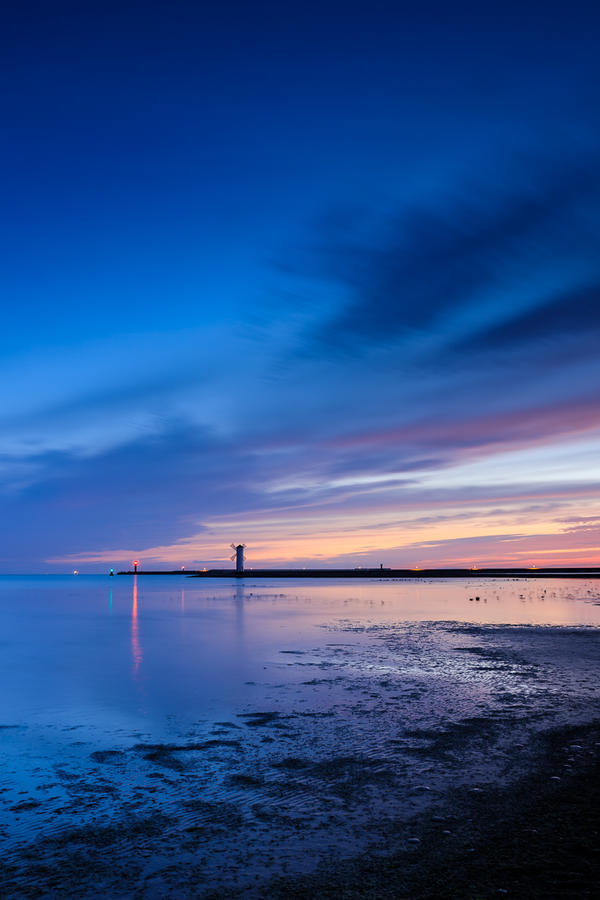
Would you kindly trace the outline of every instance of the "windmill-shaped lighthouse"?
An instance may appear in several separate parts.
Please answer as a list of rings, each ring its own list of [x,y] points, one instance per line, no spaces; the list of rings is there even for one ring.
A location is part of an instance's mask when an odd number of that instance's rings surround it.
[[[244,551],[247,545],[241,544],[236,545],[233,543],[229,546],[234,550],[234,554],[230,557],[233,562],[235,559],[236,567],[236,574],[241,574],[244,570]]]

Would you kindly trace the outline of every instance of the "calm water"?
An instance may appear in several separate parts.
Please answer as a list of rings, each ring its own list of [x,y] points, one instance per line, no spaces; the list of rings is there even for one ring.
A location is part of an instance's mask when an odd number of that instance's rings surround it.
[[[0,675],[3,684],[0,725],[61,723],[66,727],[138,730],[155,733],[168,731],[174,719],[227,717],[247,700],[249,684],[274,675],[282,681],[300,677],[285,661],[285,651],[318,649],[331,639],[323,626],[348,622],[367,624],[429,620],[461,622],[600,626],[600,582],[583,580],[390,582],[301,580],[237,581],[169,577],[43,576],[0,577],[0,608],[2,616]]]

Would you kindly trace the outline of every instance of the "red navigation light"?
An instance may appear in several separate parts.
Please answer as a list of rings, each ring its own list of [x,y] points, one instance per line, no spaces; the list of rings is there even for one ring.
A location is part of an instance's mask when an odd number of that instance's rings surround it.
[[[139,565],[139,561],[138,560],[134,560],[133,563],[134,567],[135,566]]]

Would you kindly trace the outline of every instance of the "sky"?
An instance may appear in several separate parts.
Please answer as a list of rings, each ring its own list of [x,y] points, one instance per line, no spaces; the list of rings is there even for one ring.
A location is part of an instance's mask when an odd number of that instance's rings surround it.
[[[0,476],[1,572],[103,572],[139,559],[144,568],[229,566],[230,542],[245,542],[248,566],[600,565],[600,12],[587,3],[218,2],[24,3],[3,8],[0,169],[2,182]]]

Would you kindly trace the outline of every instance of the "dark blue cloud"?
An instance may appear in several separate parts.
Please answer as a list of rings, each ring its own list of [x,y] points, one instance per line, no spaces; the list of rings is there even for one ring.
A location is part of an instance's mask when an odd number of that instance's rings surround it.
[[[553,163],[543,158],[502,164],[492,182],[473,179],[459,191],[450,191],[425,208],[400,210],[388,223],[352,239],[354,222],[340,241],[340,219],[320,237],[324,248],[318,255],[318,265],[306,257],[302,261],[312,276],[324,278],[347,300],[315,334],[315,354],[336,346],[356,355],[369,351],[373,346],[418,343],[429,335],[443,333],[445,350],[472,346],[501,347],[565,332],[584,331],[598,327],[595,279],[600,279],[600,167],[587,151],[581,158],[572,155]]]
[[[575,288],[544,298],[533,310],[516,311],[508,321],[485,328],[460,345],[460,349],[478,348],[484,350],[506,350],[524,347],[531,351],[536,343],[548,346],[559,343],[564,347],[566,343],[576,337],[577,343],[574,351],[580,358],[583,353],[597,355],[600,338],[600,281],[579,289]]]
[[[23,489],[5,493],[2,499],[3,520],[9,523],[1,554],[5,571],[22,564],[24,547],[31,557],[43,560],[81,550],[140,547],[174,541],[184,532],[202,532],[202,519],[216,508],[223,512],[249,506],[251,493],[244,477],[249,465],[242,452],[238,454],[197,428],[171,422],[170,428],[152,437],[146,436],[88,458],[76,453],[47,452],[31,456],[28,461],[31,483]]]

